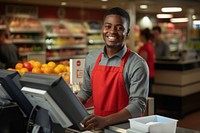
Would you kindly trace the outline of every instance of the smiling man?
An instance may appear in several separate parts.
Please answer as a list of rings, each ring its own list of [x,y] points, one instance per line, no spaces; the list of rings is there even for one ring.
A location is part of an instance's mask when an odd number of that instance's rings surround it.
[[[147,98],[148,94],[149,74],[148,67],[144,59],[137,55],[137,54],[126,47],[125,40],[129,33],[130,21],[130,17],[128,13],[124,10],[118,7],[116,7],[107,11],[107,12],[104,16],[103,22],[102,31],[103,38],[105,42],[105,48],[89,53],[86,59],[86,64],[84,72],[84,79],[81,91],[77,95],[77,96],[83,104],[91,97],[93,97],[94,109],[94,114],[91,115],[83,121],[86,130],[92,130],[101,129],[107,126],[118,123],[127,121],[129,118],[138,117],[145,111]]]

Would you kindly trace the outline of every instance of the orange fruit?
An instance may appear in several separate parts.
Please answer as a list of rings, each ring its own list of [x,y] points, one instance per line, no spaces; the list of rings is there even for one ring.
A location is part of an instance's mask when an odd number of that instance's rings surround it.
[[[63,73],[64,71],[65,73],[66,69],[65,65],[61,64],[60,64],[56,66],[60,68]]]
[[[42,69],[44,74],[49,74],[53,73],[53,68],[49,67],[46,67]]]
[[[24,75],[25,72],[29,72],[27,68],[21,68],[18,72],[21,74],[19,75]]]
[[[21,68],[20,71],[23,72],[28,72],[28,69],[26,68]]]
[[[36,60],[32,60],[28,61],[32,66],[33,68],[34,66],[33,65],[35,61]]]
[[[56,63],[52,61],[51,61],[47,63],[48,66],[52,68],[55,68],[56,67]]]
[[[57,66],[54,68],[54,72],[57,73],[57,74],[62,72],[62,68]]]
[[[46,64],[42,64],[41,66],[41,70],[43,73],[44,68],[48,67],[48,65]]]
[[[36,67],[35,66],[32,70],[32,73],[42,73],[42,70],[40,68]]]
[[[39,68],[43,65],[38,61],[36,61],[33,63],[33,67],[35,67]]]
[[[62,75],[62,76],[67,83],[69,84],[70,82],[70,74],[68,72],[64,72]]]
[[[19,70],[23,68],[23,63],[18,63],[15,65],[15,69]]]
[[[42,64],[41,67],[44,68],[49,66],[46,64]]]
[[[66,72],[70,72],[70,67],[68,66],[66,66]]]

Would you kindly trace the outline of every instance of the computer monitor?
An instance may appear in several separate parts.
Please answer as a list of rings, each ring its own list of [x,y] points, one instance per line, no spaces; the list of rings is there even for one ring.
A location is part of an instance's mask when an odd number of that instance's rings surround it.
[[[3,100],[0,102],[8,101],[17,103],[17,104],[22,111],[24,113],[25,117],[29,117],[30,114],[32,110],[33,106],[31,104],[24,95],[21,91],[22,86],[21,85],[19,81],[20,77],[21,77],[19,73],[16,71],[8,70],[4,69],[0,69],[0,100]]]
[[[41,107],[47,110],[48,110],[49,115],[53,123],[57,123],[61,125],[64,128],[70,128],[78,130],[83,130],[83,127],[81,123],[84,118],[88,116],[88,112],[87,111],[83,105],[78,99],[71,89],[64,80],[61,76],[56,75],[38,74],[30,73],[26,73],[21,77],[20,82],[22,86],[22,91],[27,98],[32,104],[34,107],[37,106]]]

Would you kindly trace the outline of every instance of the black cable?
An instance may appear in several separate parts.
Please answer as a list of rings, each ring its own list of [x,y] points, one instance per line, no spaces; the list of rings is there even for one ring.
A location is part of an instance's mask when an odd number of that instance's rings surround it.
[[[31,120],[34,110],[38,111],[36,110],[38,105],[37,105],[32,108],[34,109],[32,109],[28,119],[27,126],[26,133],[30,133],[28,132],[31,124],[33,125],[33,123],[31,123]]]

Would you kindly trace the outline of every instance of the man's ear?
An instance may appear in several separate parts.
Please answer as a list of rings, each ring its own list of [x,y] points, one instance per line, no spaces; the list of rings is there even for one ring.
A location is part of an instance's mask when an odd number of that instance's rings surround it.
[[[126,35],[127,38],[129,35],[130,29],[128,29]]]

